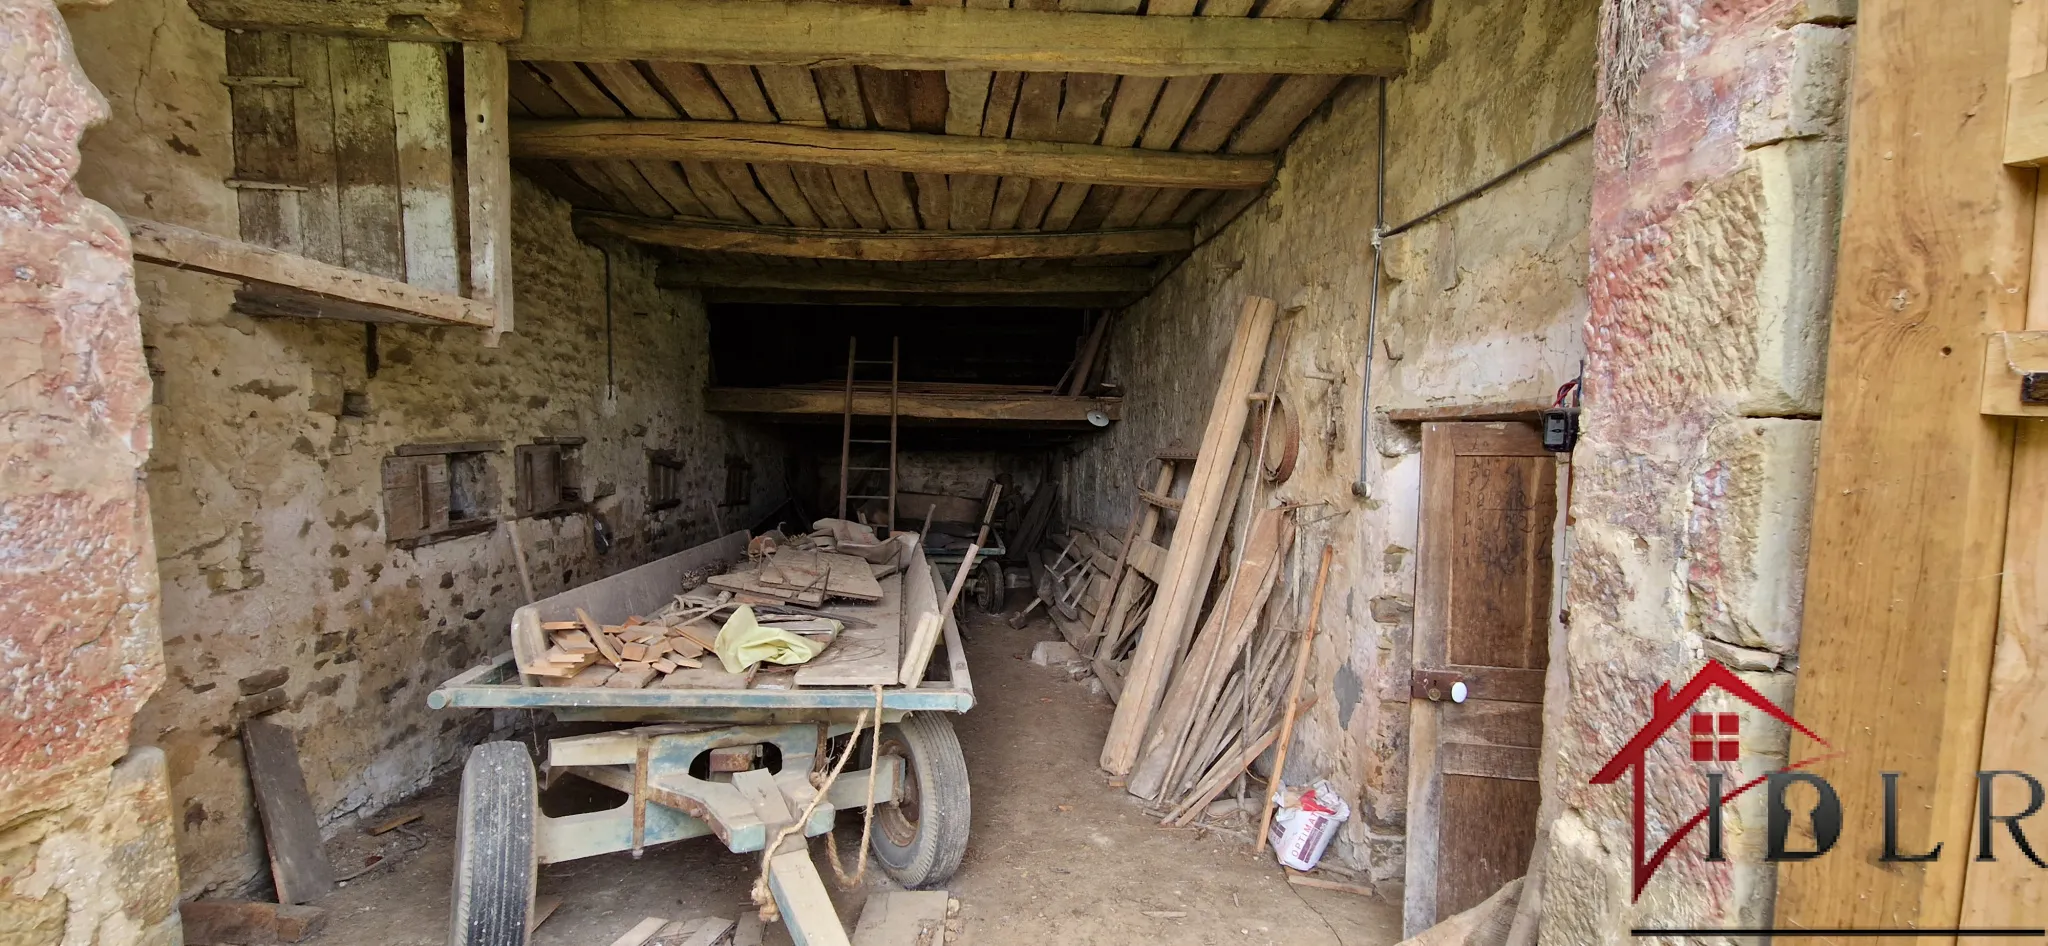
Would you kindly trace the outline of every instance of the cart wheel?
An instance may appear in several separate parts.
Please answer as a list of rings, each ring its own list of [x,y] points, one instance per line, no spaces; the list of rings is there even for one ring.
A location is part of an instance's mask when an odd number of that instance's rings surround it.
[[[900,757],[906,766],[902,789],[897,801],[876,806],[873,845],[875,856],[892,878],[909,889],[926,889],[946,883],[959,867],[968,839],[971,811],[968,779],[962,751],[949,719],[935,714],[916,714],[882,728],[881,753]]]
[[[487,742],[472,749],[463,769],[454,853],[454,875],[451,906],[450,946],[524,946],[527,941],[527,923],[532,904],[536,874],[535,829],[537,794],[534,768],[525,748],[517,742]]]
[[[995,559],[988,559],[983,561],[980,567],[976,590],[976,604],[984,613],[993,614],[1000,612],[1007,596],[1002,566]]]

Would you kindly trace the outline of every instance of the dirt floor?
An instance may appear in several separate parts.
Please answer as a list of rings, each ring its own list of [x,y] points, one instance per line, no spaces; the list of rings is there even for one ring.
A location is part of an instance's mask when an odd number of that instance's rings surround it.
[[[1399,941],[1399,905],[1374,898],[1289,885],[1270,855],[1250,854],[1250,833],[1162,829],[1126,792],[1110,786],[1095,764],[1113,706],[1061,671],[1029,663],[1032,645],[1057,633],[1042,620],[1016,631],[994,618],[977,615],[969,630],[969,656],[979,705],[955,721],[972,780],[973,834],[963,865],[947,888],[961,902],[962,942],[985,946],[1148,942],[1382,946]],[[534,935],[533,946],[605,946],[644,917],[739,916],[758,865],[755,856],[730,854],[709,837],[649,849],[638,863],[624,853],[543,867],[537,893],[564,901]],[[454,778],[368,822],[418,811],[423,818],[374,839],[352,830],[329,846],[338,876],[363,869],[371,856],[384,859],[323,902],[330,919],[314,943],[339,945],[440,946],[446,942],[454,795]],[[850,931],[869,892],[893,887],[876,867],[858,890],[834,886],[822,842],[811,847]],[[849,855],[858,840],[859,820],[850,813],[840,819],[840,849]],[[770,924],[765,943],[789,943],[785,929]]]

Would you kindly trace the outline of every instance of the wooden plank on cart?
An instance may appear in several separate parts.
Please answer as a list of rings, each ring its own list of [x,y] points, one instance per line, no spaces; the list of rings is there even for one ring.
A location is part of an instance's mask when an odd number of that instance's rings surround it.
[[[797,671],[795,682],[799,687],[892,685],[897,682],[901,666],[902,618],[905,582],[897,575],[877,584],[882,590],[882,600],[872,605],[835,609],[870,622],[872,627],[845,627],[828,648]]]
[[[242,740],[279,900],[287,904],[309,903],[331,893],[335,887],[291,732],[280,725],[258,718],[244,722]]]
[[[821,589],[829,596],[872,602],[882,600],[883,591],[868,562],[860,557],[842,553],[794,549],[780,549],[773,556],[772,569],[764,569],[756,575],[764,583],[800,590]]]
[[[922,546],[913,546],[911,558],[906,568],[901,628],[906,637],[899,681],[906,686],[914,686],[923,680],[932,652],[945,625],[954,623],[951,614],[940,615],[941,600],[935,572],[927,562]]]

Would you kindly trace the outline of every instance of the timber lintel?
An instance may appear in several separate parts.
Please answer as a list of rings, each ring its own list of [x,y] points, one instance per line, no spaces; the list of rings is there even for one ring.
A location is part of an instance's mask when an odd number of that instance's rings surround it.
[[[281,31],[362,36],[402,41],[498,43],[518,39],[524,31],[525,7],[523,0],[191,0],[192,8],[202,22],[221,29]]]
[[[710,220],[654,218],[589,212],[576,214],[579,231],[616,236],[643,243],[697,251],[742,253],[802,258],[902,262],[1082,258],[1171,254],[1193,249],[1192,231],[1186,227],[1072,232],[989,231],[884,231],[811,229],[742,225]]]
[[[1121,399],[1040,394],[954,393],[903,393],[895,397],[897,417],[917,421],[998,423],[1090,427],[1089,413],[1097,412],[1111,422],[1121,417]],[[837,389],[712,387],[706,391],[706,409],[713,412],[777,416],[789,420],[835,420],[843,416],[846,405],[846,392]],[[862,390],[854,393],[855,414],[890,414],[890,392]]]
[[[1150,289],[1154,277],[1151,269],[1136,267],[1077,267],[1055,270],[1028,270],[967,274],[884,271],[854,273],[790,268],[786,270],[748,269],[670,263],[659,268],[657,282],[662,288],[689,289],[789,290],[815,292],[977,294],[1014,297],[1024,306],[1031,295],[1059,293],[1109,294],[1140,294]]]

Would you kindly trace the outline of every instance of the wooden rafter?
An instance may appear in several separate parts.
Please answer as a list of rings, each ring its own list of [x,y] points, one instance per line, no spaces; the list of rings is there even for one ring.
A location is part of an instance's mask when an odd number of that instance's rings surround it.
[[[708,220],[668,220],[585,212],[576,218],[582,231],[604,233],[647,244],[701,251],[730,252],[817,259],[903,262],[1083,258],[1180,253],[1192,249],[1192,232],[1188,227],[1057,233],[1006,231],[899,231],[883,232],[738,225]]]
[[[847,272],[795,268],[779,269],[746,269],[672,264],[662,266],[656,279],[663,288],[793,290],[824,292],[967,293],[1026,296],[1043,293],[1142,293],[1150,288],[1154,277],[1151,269],[1135,267],[1083,267],[1043,270],[1011,270],[964,274],[910,270]]]
[[[917,70],[1003,70],[1161,76],[1231,74],[1399,75],[1406,63],[1406,28],[1403,22],[1174,16],[1140,16],[1054,11],[854,4],[785,0],[528,0],[525,34],[510,49],[515,58],[546,61],[666,60],[719,64],[870,67]]]
[[[798,164],[944,174],[1008,174],[1048,181],[1156,187],[1254,189],[1270,181],[1278,166],[1272,158],[1260,155],[1189,154],[1088,144],[814,127],[794,124],[679,120],[585,119],[513,122],[511,137],[513,155],[525,159],[662,161],[713,161]]]
[[[834,291],[779,289],[708,289],[703,291],[704,300],[711,304],[875,306],[1078,309],[1117,309],[1136,303],[1143,293],[1135,291],[1109,293],[1091,292],[995,293],[945,292]]]
[[[1119,418],[1121,399],[1064,396],[1049,394],[967,394],[906,392],[896,395],[898,417],[911,420],[936,421],[1002,421],[1088,425],[1088,413],[1099,410],[1109,421]],[[846,395],[843,390],[791,388],[712,388],[706,391],[705,409],[713,412],[784,416],[793,419],[838,420],[846,406]],[[888,391],[855,391],[854,406],[855,413],[890,412]]]
[[[493,305],[441,292],[184,227],[128,217],[133,254],[136,260],[242,280],[252,285],[253,297],[242,301],[268,314],[339,318],[352,320],[456,325],[489,328],[497,324]]]
[[[522,2],[516,0],[291,0],[192,0],[191,6],[201,21],[220,29],[263,30],[352,35],[416,41],[502,42],[519,36],[523,28]]]

